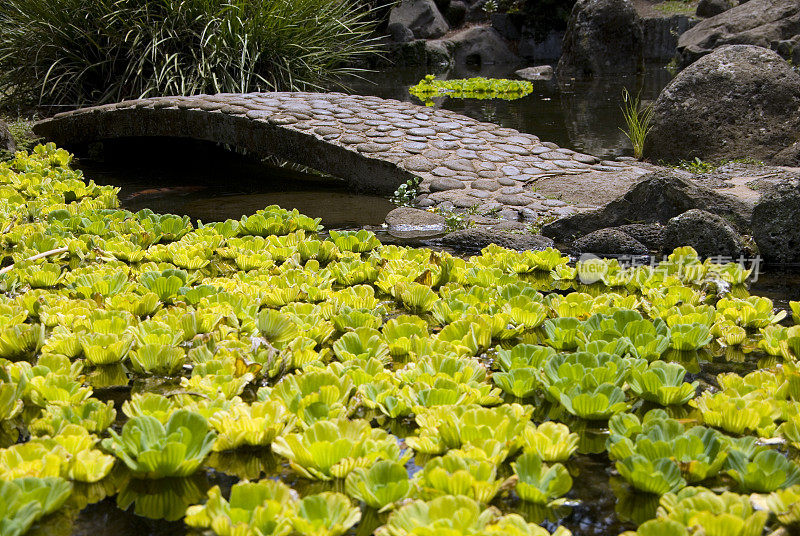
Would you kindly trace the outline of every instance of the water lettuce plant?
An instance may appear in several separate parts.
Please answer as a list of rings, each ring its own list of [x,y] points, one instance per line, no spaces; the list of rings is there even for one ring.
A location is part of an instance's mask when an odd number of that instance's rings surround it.
[[[232,485],[228,501],[223,497],[219,486],[214,486],[208,492],[208,498],[205,504],[190,506],[186,511],[185,523],[191,527],[211,529],[216,535],[223,536],[242,534],[261,534],[265,536],[286,536],[292,532],[291,520],[299,501],[296,493],[283,483],[271,480],[262,480],[257,482],[240,482]]]
[[[564,462],[578,449],[579,435],[573,432],[564,424],[548,421],[537,426],[529,425],[523,430],[523,450],[534,454],[546,462]]]
[[[768,495],[765,500],[767,506],[771,512],[775,515],[781,524],[788,526],[797,526],[800,521],[800,486],[793,486],[788,488],[780,489]]]
[[[369,467],[357,467],[346,476],[345,487],[347,494],[357,500],[363,501],[367,506],[380,510],[384,509],[408,497],[413,489],[405,467],[397,461],[389,460],[381,460]]]
[[[436,534],[446,534],[456,536],[466,536],[472,534],[509,534],[531,536],[546,536],[550,533],[535,524],[528,524],[521,516],[513,514],[502,516],[493,508],[482,509],[479,503],[465,496],[446,495],[429,501],[418,500],[407,503],[392,513],[387,523],[375,532],[376,536],[432,536]],[[552,534],[560,536],[568,536],[572,533],[560,527]]]
[[[444,96],[455,98],[499,99],[512,100],[522,98],[533,91],[533,86],[531,82],[515,80],[477,78],[446,80],[437,80],[434,75],[427,75],[420,82],[409,89],[410,93],[420,99],[427,105],[433,106],[433,98]]]
[[[629,383],[632,391],[638,396],[644,400],[665,406],[685,404],[694,397],[699,384],[697,381],[690,383],[683,381],[687,370],[679,364],[657,361],[650,364],[646,371],[635,367],[632,371]]]
[[[483,450],[486,457],[498,463],[520,448],[522,439],[521,434],[533,411],[533,407],[509,404],[493,408],[484,408],[477,406],[437,406],[417,415],[416,420],[419,427],[416,436],[406,438],[406,442],[410,447],[419,452],[435,454],[441,453],[448,449],[470,446]]]
[[[419,491],[419,496],[424,499],[431,499],[445,495],[460,495],[469,497],[483,504],[489,504],[507,483],[502,479],[498,478],[496,465],[486,458],[481,450],[468,448],[461,451],[452,450],[443,456],[433,458],[426,463],[422,470],[415,475],[415,483]]]
[[[658,518],[674,521],[685,528],[697,527],[707,534],[735,534],[743,536],[757,535],[762,533],[767,519],[767,512],[754,510],[747,496],[726,492],[719,494],[702,487],[688,487],[678,492],[664,495],[661,499],[657,514]]]
[[[102,445],[122,461],[137,476],[154,479],[169,477],[184,477],[196,472],[214,446],[215,434],[208,430],[208,423],[201,415],[187,410],[178,410],[173,413],[164,425],[155,418],[147,415],[132,418],[124,426],[120,435],[112,430],[108,431],[111,437],[103,440]]]
[[[293,469],[308,479],[330,480],[337,478],[344,478],[357,467],[367,467],[380,460],[404,461],[410,456],[410,452],[401,453],[395,438],[384,430],[370,427],[366,421],[339,419],[335,420],[318,421],[301,433],[290,433],[275,439],[272,446],[273,452],[288,459]]]
[[[69,497],[72,491],[72,486],[66,481],[58,477],[40,478],[27,477],[10,480],[0,480],[0,530],[4,536],[21,536],[26,533],[35,521],[57,510]]]
[[[623,414],[612,417],[609,423],[611,433],[607,442],[607,448],[611,459],[621,462],[635,456],[641,456],[653,463],[662,463],[660,473],[678,474],[683,480],[691,483],[699,482],[717,475],[722,469],[727,460],[731,439],[714,430],[699,426],[694,426],[687,429],[680,421],[670,418],[663,410],[650,410],[641,421],[635,415]],[[640,457],[626,465],[626,470],[620,469],[620,473],[636,487],[640,485],[651,486],[647,481],[639,481],[639,475],[630,470],[634,461],[642,462]]]
[[[324,492],[319,494],[307,496],[299,502],[296,515],[292,517],[291,522],[295,531],[304,536],[341,536],[361,519],[361,510],[357,507],[353,506],[349,498],[341,493],[329,492]]]
[[[231,450],[245,446],[256,447],[262,447],[270,445],[278,435],[289,432],[293,428],[295,417],[289,413],[285,406],[279,401],[255,402],[251,404],[237,403],[226,410],[215,412],[208,420],[209,425],[218,433],[212,450],[217,452]]]
[[[758,452],[751,458],[739,450],[732,450],[728,458],[729,474],[738,484],[742,491],[766,493],[800,484],[800,467],[775,450],[766,450]]]
[[[554,500],[566,494],[572,488],[572,479],[567,470],[562,464],[556,463],[549,467],[534,453],[528,452],[519,456],[516,461],[512,463],[513,470],[518,479],[516,486],[517,493],[522,500],[538,504],[552,504]]]

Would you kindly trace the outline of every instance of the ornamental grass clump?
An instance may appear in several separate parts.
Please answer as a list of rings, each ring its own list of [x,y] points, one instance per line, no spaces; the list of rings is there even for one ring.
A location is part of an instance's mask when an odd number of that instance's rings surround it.
[[[354,0],[263,0],[259,1],[185,0],[102,0],[87,2],[72,0],[7,0],[0,7],[0,90],[16,100],[35,103],[73,106],[163,95],[193,95],[203,93],[304,90],[322,88],[333,83],[338,74],[353,70],[345,66],[374,52],[376,42],[370,37],[373,27],[368,11]]]
[[[643,152],[646,139],[652,128],[652,121],[654,110],[653,105],[642,106],[639,94],[634,98],[626,88],[623,92],[623,106],[621,107],[626,124],[628,130],[621,130],[628,138],[632,144],[635,158],[640,159],[643,157]]]

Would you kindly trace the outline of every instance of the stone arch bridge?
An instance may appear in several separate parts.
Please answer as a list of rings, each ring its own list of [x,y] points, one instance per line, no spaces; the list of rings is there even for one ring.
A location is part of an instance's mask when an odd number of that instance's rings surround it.
[[[536,136],[482,122],[448,111],[375,97],[329,93],[276,92],[270,93],[226,94],[141,99],[69,111],[37,123],[34,132],[66,148],[104,139],[139,137],[165,137],[188,138],[225,144],[257,156],[273,156],[343,178],[355,190],[389,194],[405,181],[417,177],[423,180],[419,189],[426,196],[423,207],[449,202],[458,207],[547,207],[542,201],[550,201],[550,208],[566,205],[524,187],[538,179],[590,174],[613,175],[626,171],[636,177],[645,171],[624,163],[608,162],[539,140]]]

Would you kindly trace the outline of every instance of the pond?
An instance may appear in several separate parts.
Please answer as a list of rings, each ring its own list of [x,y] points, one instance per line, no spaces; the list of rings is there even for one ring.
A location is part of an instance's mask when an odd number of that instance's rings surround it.
[[[85,175],[100,184],[119,186],[122,207],[135,211],[146,207],[158,212],[176,213],[207,222],[238,218],[272,204],[320,218],[328,228],[349,229],[379,225],[392,206],[385,198],[349,194],[338,179],[274,162],[267,166],[213,146],[164,140],[148,144],[127,140],[105,145],[103,153],[78,162]],[[33,531],[36,536],[64,533],[73,536],[159,536],[192,534],[182,522],[153,519],[201,502],[210,486],[219,485],[226,495],[237,479],[267,477],[285,482],[304,494],[344,490],[340,479],[331,484],[306,480],[268,450],[240,450],[234,454],[216,453],[209,457],[204,468],[192,477],[151,482],[134,480],[121,469],[107,477],[112,493],[94,504],[54,514]],[[515,493],[504,494],[492,503],[506,513],[516,513],[551,530],[562,524],[578,536],[616,535],[655,515],[655,497],[634,490],[614,470],[605,449],[609,434],[604,421],[584,421],[569,414],[539,393],[524,400],[535,405],[534,420],[562,420],[581,435],[578,450],[565,464],[573,483],[561,507],[535,507],[522,502]],[[537,84],[535,93],[517,102],[444,101],[438,104],[476,118],[536,134],[561,145],[609,157],[629,154],[617,113],[622,86],[635,93],[642,82],[641,78],[557,87],[553,82]],[[704,389],[716,385],[715,375],[724,372],[748,372],[775,362],[757,350],[754,330],[745,350],[728,351],[713,340],[700,351],[674,355],[688,371],[687,381],[698,381]],[[94,396],[103,401],[114,401],[117,408],[134,393],[152,391],[170,392],[180,387],[178,380],[138,376],[130,385],[121,364],[118,371],[91,369],[89,383],[96,382]],[[526,285],[555,296],[554,311],[562,296],[575,289],[597,297],[610,289],[591,287],[551,277],[548,269],[538,274],[514,274],[509,293]],[[359,92],[410,100],[403,90],[423,75],[419,70],[375,74],[376,85],[351,84]],[[782,309],[800,293],[796,274],[762,274],[751,292],[771,296]],[[379,261],[391,266],[406,285],[429,279],[439,258],[428,255],[391,260],[391,252]],[[378,411],[361,408],[350,417],[368,419],[373,426],[386,429],[402,440],[417,434],[408,418],[389,419]],[[362,522],[347,533],[352,536],[367,536],[388,517],[366,508]],[[496,260],[488,258],[472,261],[469,278],[490,277]],[[701,412],[684,405],[669,410],[670,416],[683,422],[698,422]],[[652,98],[663,81],[661,68],[644,83],[643,97]],[[377,305],[387,308],[379,322],[394,318],[402,311],[393,299],[386,299]],[[411,476],[431,457],[420,454],[405,465]],[[104,497],[104,486],[80,486],[80,492],[87,497]],[[540,330],[519,337],[543,345],[551,342]],[[475,358],[488,364],[498,359],[494,349],[484,349]],[[633,410],[640,416],[654,405],[637,399]],[[418,267],[420,273],[405,282],[404,263]],[[509,462],[498,466],[499,479],[514,475]],[[731,486],[731,480],[724,475],[711,481],[713,485]],[[263,291],[274,290],[270,282],[255,281]],[[241,395],[251,402],[256,395],[251,387]],[[503,406],[520,400],[504,393]],[[214,259],[227,268],[234,266],[229,259]],[[703,312],[681,311],[688,318]],[[369,249],[357,262],[368,262]],[[268,245],[277,256],[282,247]],[[491,299],[501,299],[495,287]],[[337,290],[354,284],[338,283]],[[222,338],[232,331],[220,330]],[[305,282],[308,295],[314,290]],[[513,297],[525,301],[523,293]],[[341,265],[354,266],[350,259]],[[425,322],[433,322],[426,313]]]

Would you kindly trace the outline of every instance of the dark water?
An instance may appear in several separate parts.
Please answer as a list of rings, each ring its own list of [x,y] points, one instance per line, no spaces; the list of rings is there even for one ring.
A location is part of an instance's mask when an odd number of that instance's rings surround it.
[[[122,207],[132,211],[148,208],[159,213],[173,213],[208,222],[237,219],[273,204],[289,209],[297,209],[308,216],[321,218],[326,228],[352,228],[382,224],[387,213],[394,207],[386,198],[350,192],[342,180],[304,169],[253,160],[210,143],[170,139],[116,140],[91,149],[91,157],[79,158],[77,165],[87,177],[100,184],[117,186]]]

